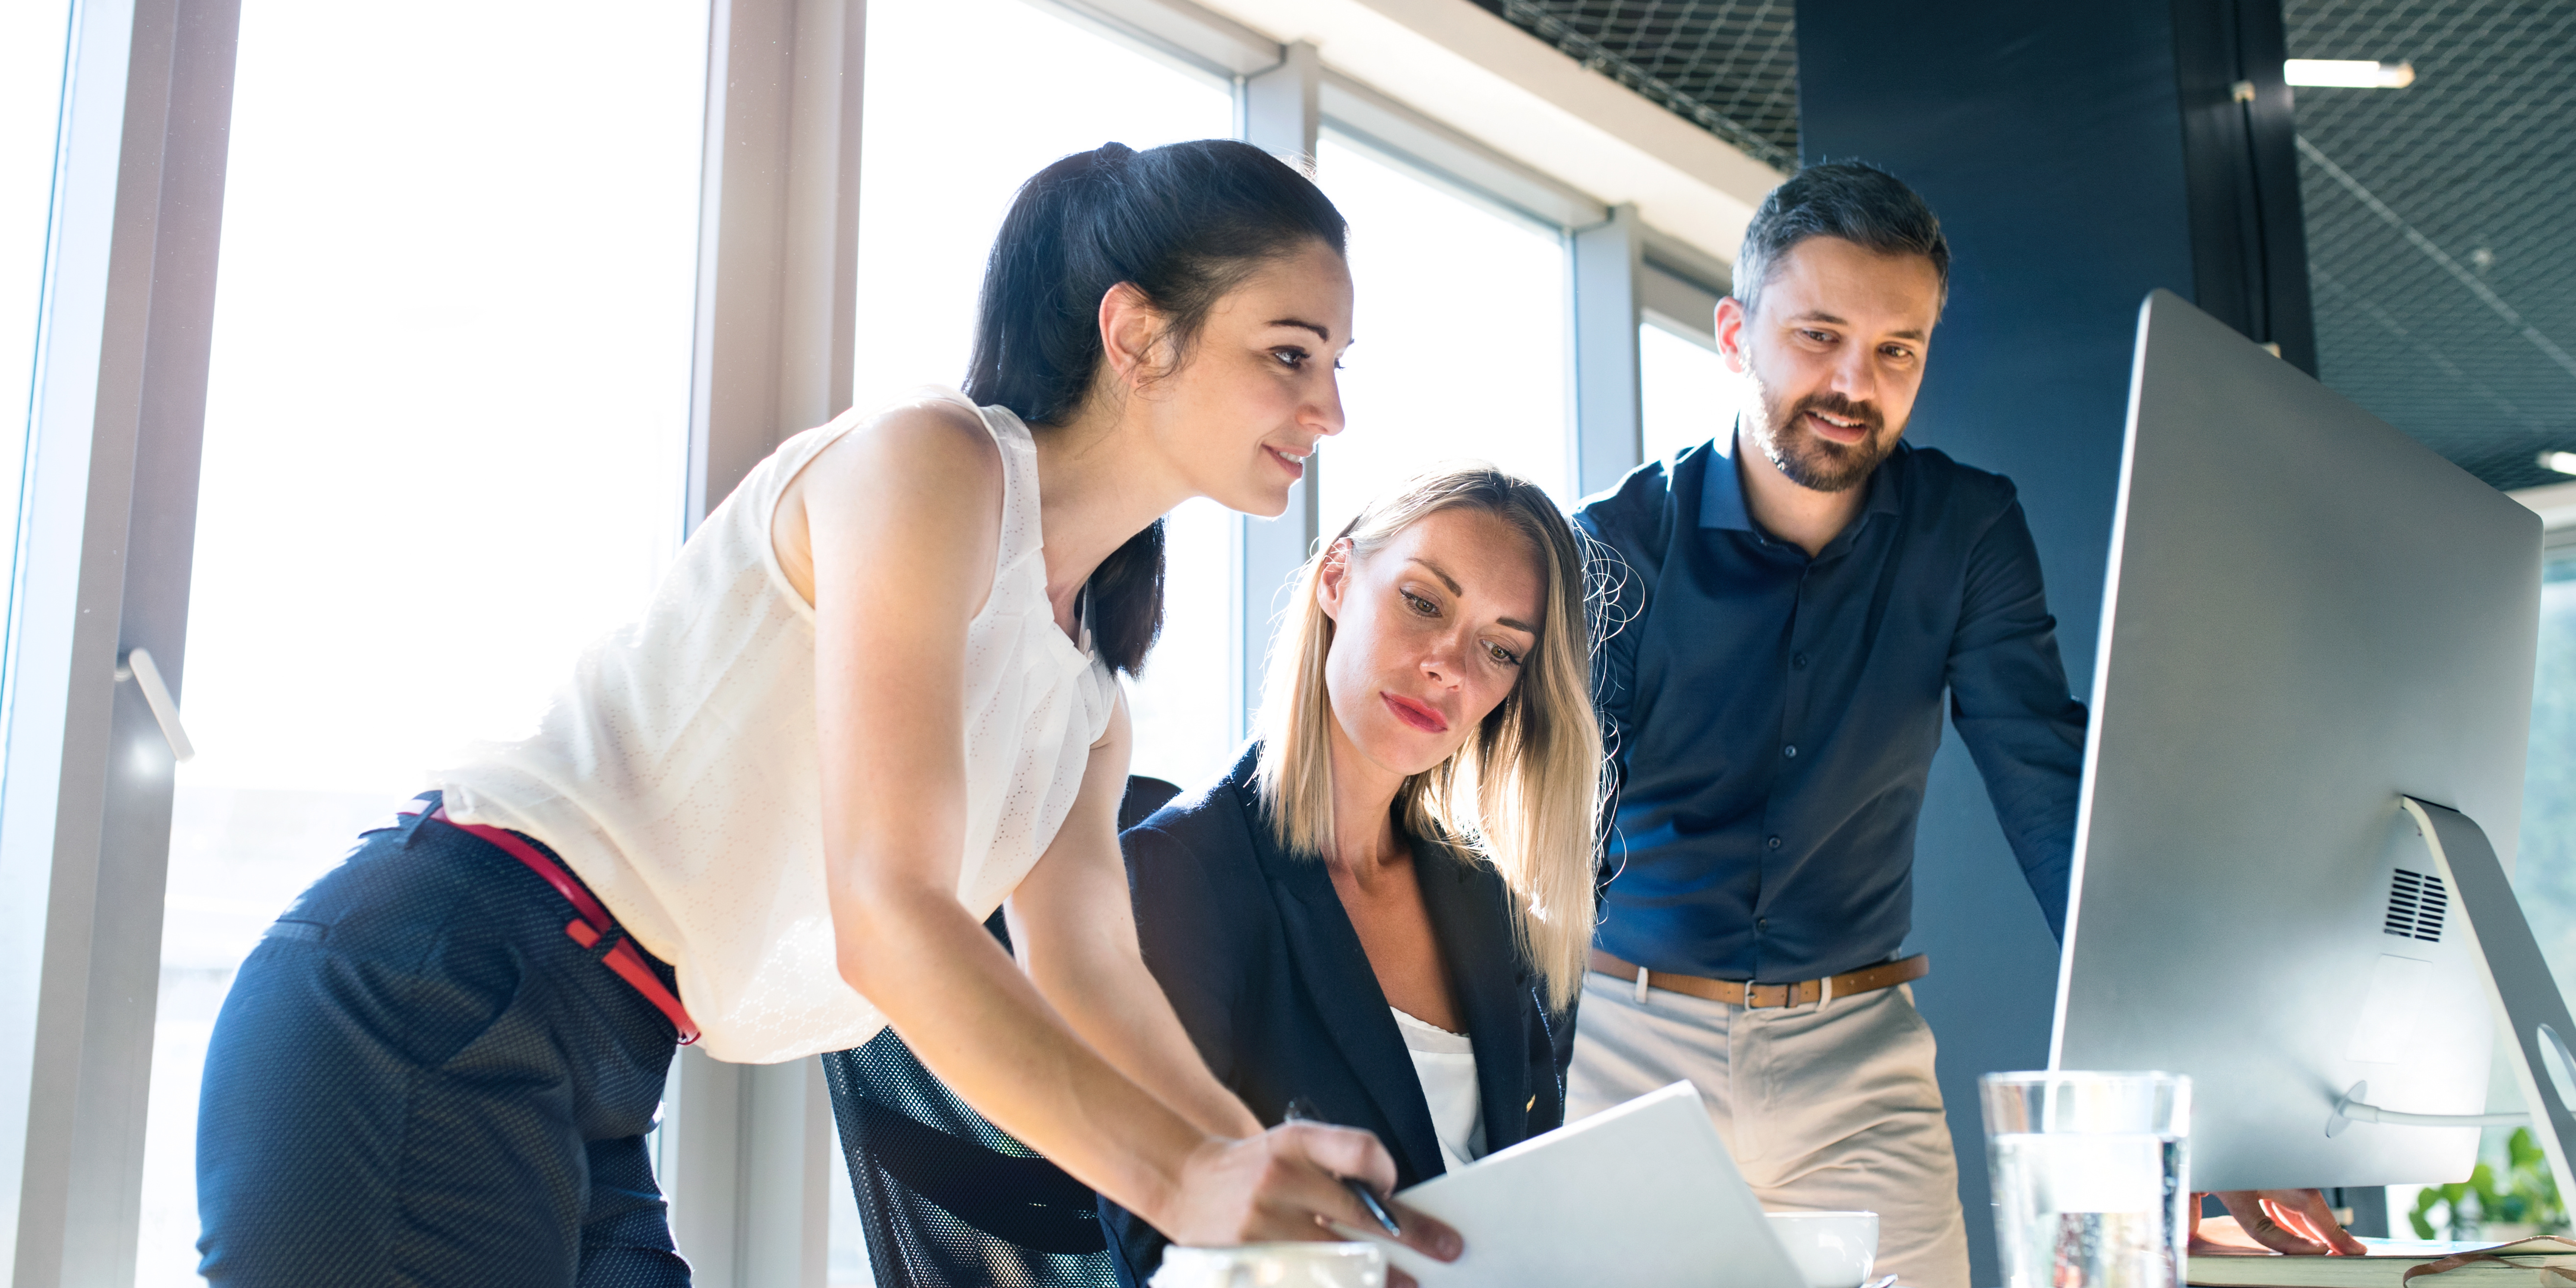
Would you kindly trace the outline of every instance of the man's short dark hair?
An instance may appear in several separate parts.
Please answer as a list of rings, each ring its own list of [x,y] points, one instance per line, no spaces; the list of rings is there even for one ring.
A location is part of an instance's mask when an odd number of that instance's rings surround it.
[[[1868,164],[1848,161],[1809,165],[1773,189],[1755,211],[1734,264],[1734,294],[1749,315],[1756,310],[1759,296],[1789,250],[1809,238],[1824,236],[1844,239],[1880,255],[1915,255],[1931,261],[1942,297],[1945,301],[1951,255],[1937,217],[1917,193],[1889,173]]]

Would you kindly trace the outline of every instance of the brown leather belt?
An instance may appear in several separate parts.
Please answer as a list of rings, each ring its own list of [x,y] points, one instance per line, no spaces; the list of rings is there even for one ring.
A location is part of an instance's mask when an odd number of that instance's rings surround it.
[[[1927,955],[1921,954],[1822,979],[1783,984],[1749,983],[1646,970],[1595,948],[1590,955],[1590,970],[1635,983],[1643,975],[1649,987],[1750,1008],[1780,1008],[1816,1004],[1835,998],[1882,989],[1926,977],[1929,970]]]

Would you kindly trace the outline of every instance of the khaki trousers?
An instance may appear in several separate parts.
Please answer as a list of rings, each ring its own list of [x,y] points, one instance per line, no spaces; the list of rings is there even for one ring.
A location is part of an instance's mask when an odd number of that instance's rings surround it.
[[[1633,983],[1594,972],[1585,981],[1568,1084],[1567,1119],[1576,1120],[1687,1077],[1699,1089],[1719,1135],[1764,1208],[1772,1210],[1870,1210],[1881,1216],[1876,1270],[1915,1288],[1969,1288],[1968,1256],[1953,1149],[1934,1072],[1935,1042],[1904,985],[1813,1006],[1753,1009],[1654,989],[1640,1005]]]

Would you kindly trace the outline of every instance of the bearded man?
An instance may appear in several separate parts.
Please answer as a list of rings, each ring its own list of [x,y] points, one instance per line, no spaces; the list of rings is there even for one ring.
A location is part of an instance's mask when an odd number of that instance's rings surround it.
[[[1598,935],[1567,1083],[1569,1121],[1686,1077],[1697,1085],[1737,1164],[1768,1209],[1877,1211],[1880,1267],[1921,1288],[1968,1288],[1966,1237],[1930,1035],[1906,984],[1928,973],[1923,957],[1897,958],[1909,928],[1915,830],[1947,706],[2052,932],[2063,934],[2087,710],[2069,694],[2033,540],[2011,481],[1902,441],[1945,297],[1950,253],[1933,211],[1904,183],[1868,165],[1809,166],[1774,190],[1755,213],[1714,324],[1720,354],[1743,392],[1724,435],[1636,472],[1583,507],[1577,521],[1625,560],[1595,678],[1618,777]],[[2361,1251],[2313,1190],[2222,1195],[2250,1234],[2285,1252]]]

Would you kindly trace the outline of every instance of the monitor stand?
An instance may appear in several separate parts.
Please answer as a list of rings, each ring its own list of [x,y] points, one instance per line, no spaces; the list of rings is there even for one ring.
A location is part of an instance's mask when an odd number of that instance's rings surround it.
[[[2424,1115],[2382,1109],[2367,1102],[2367,1082],[2354,1084],[2330,1112],[2326,1134],[2337,1135],[2355,1123],[2441,1127],[2529,1125],[2542,1145],[2561,1195],[2576,1196],[2576,1173],[2571,1173],[2571,1153],[2576,1153],[2576,1062],[2566,1039],[2576,1036],[2576,1027],[2500,863],[2482,829],[2460,812],[2410,797],[2400,797],[2433,858],[2436,871],[2447,880],[2465,916],[2497,1012],[2511,1036],[2512,1068],[2530,1114]]]

